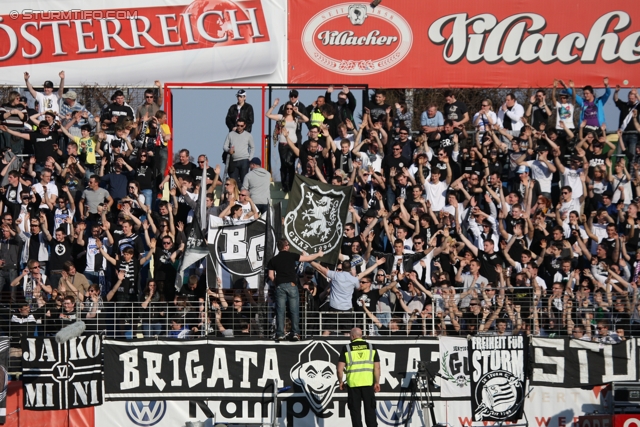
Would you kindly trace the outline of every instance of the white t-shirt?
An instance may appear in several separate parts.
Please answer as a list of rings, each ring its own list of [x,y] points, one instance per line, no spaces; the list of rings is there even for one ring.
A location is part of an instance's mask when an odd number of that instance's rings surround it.
[[[48,205],[44,201],[44,188],[42,183],[37,183],[32,186],[33,190],[39,194],[43,201],[41,205],[40,204],[40,209],[48,209]],[[47,194],[50,199],[52,195],[58,196],[58,189],[54,182],[50,181],[46,186],[47,188]]]
[[[538,160],[534,160],[525,162],[531,169],[531,178],[539,182],[541,192],[546,193],[551,193],[551,187],[553,174],[550,170],[546,163]]]
[[[563,176],[563,185],[572,187],[572,198],[579,199],[583,194],[583,187],[582,182],[580,178],[580,174],[584,169],[580,168],[576,170],[566,167]]]
[[[592,233],[599,239],[596,241],[592,241],[591,249],[591,253],[595,255],[598,244],[604,239],[609,238],[606,230],[607,224],[594,223],[592,227]]]
[[[489,119],[492,124],[497,124],[498,122],[498,118],[495,112],[491,111],[487,112],[489,113],[481,112],[479,112],[474,115],[472,121],[474,123],[476,123],[476,119],[478,118],[481,113],[484,115],[488,116]],[[483,117],[478,123],[479,128],[478,129],[479,132],[485,132],[485,126],[489,126],[489,121],[488,121]]]
[[[60,99],[58,96],[57,92],[53,92],[49,95],[45,95],[44,93],[38,92],[36,94],[36,99],[39,104],[38,110],[41,115],[40,115],[39,119],[42,120],[44,119],[44,113],[47,111],[53,111],[57,113],[59,112],[59,103]]]
[[[561,214],[565,214],[568,216],[570,212],[575,211],[577,211],[580,215],[581,211],[581,205],[578,199],[574,198],[573,198],[568,202],[562,202],[560,210]]]
[[[441,211],[444,207],[446,202],[446,192],[449,186],[446,181],[440,181],[436,184],[434,184],[428,181],[429,182],[425,182],[425,187],[426,199],[431,202],[431,207],[432,211],[437,212]]]
[[[560,125],[560,121],[564,122],[566,127],[570,129],[574,129],[573,117],[574,111],[574,105],[570,103],[562,104],[556,100],[556,129],[562,129]]]

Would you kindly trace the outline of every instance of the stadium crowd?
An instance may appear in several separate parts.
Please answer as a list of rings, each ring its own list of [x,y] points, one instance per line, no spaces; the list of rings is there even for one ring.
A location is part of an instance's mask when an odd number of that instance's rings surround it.
[[[474,112],[447,90],[445,105],[430,105],[420,116],[420,129],[412,129],[414,113],[405,104],[387,105],[384,91],[376,91],[364,107],[360,126],[356,126],[356,99],[346,86],[338,91],[331,87],[306,108],[299,100],[299,91],[291,90],[287,103],[274,102],[265,115],[276,123],[273,134],[279,155],[283,191],[290,191],[296,173],[325,183],[354,187],[337,266],[301,262],[297,269],[305,335],[338,333],[366,323],[371,334],[408,335],[531,334],[545,336],[568,335],[612,344],[640,332],[638,281],[638,198],[639,173],[637,92],[633,89],[626,100],[618,99],[618,86],[612,95],[621,114],[614,133],[608,132],[603,107],[612,92],[606,78],[601,96],[589,85],[577,91],[572,82],[554,81],[552,91],[540,90],[523,106],[510,94],[495,107],[488,98]],[[0,296],[14,348],[25,334],[51,334],[81,317],[90,333],[104,331],[126,337],[164,335],[272,336],[274,309],[264,309],[255,290],[207,280],[202,265],[191,266],[180,291],[174,285],[194,220],[201,185],[206,187],[207,221],[226,223],[257,217],[268,208],[271,176],[256,156],[251,130],[255,114],[242,89],[224,119],[229,132],[224,142],[225,175],[202,154],[193,164],[188,150],[180,150],[167,175],[168,142],[173,138],[162,105],[160,82],[145,91],[145,102],[136,109],[126,103],[123,91],[114,92],[112,102],[95,115],[78,102],[78,93],[64,89],[64,71],[57,91],[49,80],[36,92],[25,73],[25,85],[37,103],[30,109],[26,97],[15,91],[0,109],[1,185]],[[273,307],[275,296],[270,292],[267,306]]]

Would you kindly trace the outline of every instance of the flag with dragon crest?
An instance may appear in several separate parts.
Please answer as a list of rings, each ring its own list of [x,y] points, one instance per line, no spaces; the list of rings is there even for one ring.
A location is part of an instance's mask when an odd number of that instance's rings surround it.
[[[326,184],[296,174],[288,205],[288,212],[285,217],[284,224],[284,233],[290,244],[291,252],[313,254],[321,250],[326,254],[317,260],[333,264],[337,263],[345,223],[347,216],[352,190],[351,186],[337,186]]]

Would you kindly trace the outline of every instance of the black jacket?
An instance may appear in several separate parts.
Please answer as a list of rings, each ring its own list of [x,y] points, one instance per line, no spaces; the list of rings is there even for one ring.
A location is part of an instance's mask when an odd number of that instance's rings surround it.
[[[254,122],[254,113],[253,108],[250,104],[246,103],[240,108],[240,118],[244,119],[246,124],[245,130],[250,133],[252,129],[252,125]],[[230,133],[236,125],[237,117],[237,104],[232,104],[229,108],[226,117],[225,122],[228,128]]]

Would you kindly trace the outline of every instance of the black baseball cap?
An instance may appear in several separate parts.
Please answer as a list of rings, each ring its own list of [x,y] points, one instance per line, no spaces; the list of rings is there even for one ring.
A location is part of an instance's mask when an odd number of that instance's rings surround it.
[[[289,92],[289,98],[297,98],[299,95],[298,91],[294,89]]]
[[[44,82],[43,87],[46,88],[53,88],[54,86],[53,82],[49,80],[48,80]]]

